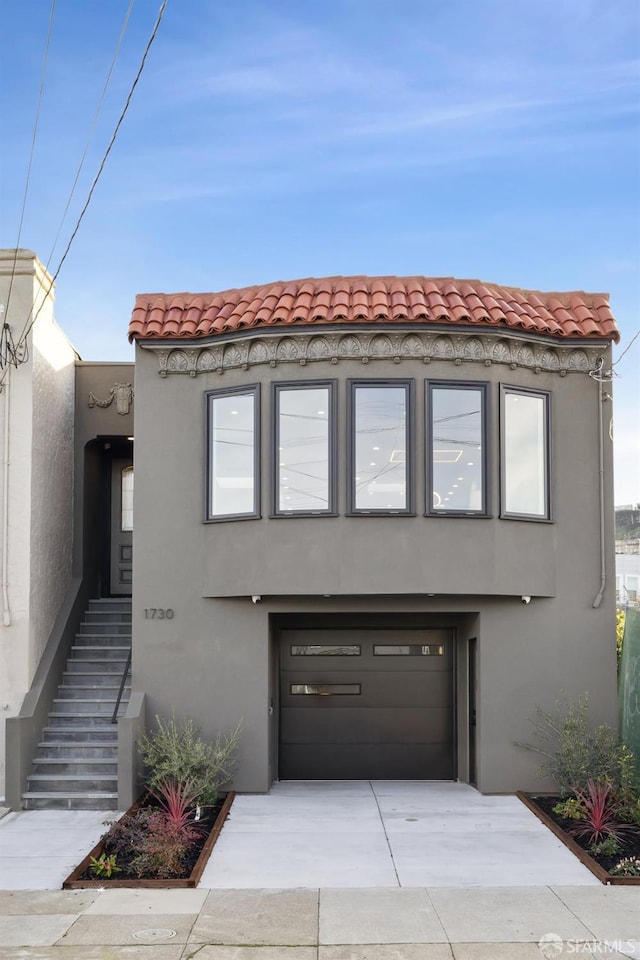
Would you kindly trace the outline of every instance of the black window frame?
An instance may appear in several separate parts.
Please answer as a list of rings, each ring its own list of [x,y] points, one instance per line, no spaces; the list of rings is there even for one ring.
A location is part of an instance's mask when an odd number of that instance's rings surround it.
[[[414,429],[415,378],[368,378],[364,379],[348,378],[347,383],[347,510],[345,516],[416,516],[415,507],[415,435]],[[355,449],[356,425],[355,418],[357,389],[361,387],[404,388],[406,396],[405,438],[406,504],[404,508],[395,510],[387,509],[364,509],[356,507],[355,472]]]
[[[271,483],[272,487],[271,506],[271,518],[275,519],[297,517],[337,517],[338,495],[338,473],[337,469],[338,457],[337,384],[336,379],[319,379],[315,380],[273,382],[271,392],[271,424],[272,452]],[[279,465],[280,461],[279,450],[280,421],[279,412],[279,394],[284,391],[319,389],[317,388],[328,388],[329,429],[328,446],[329,463],[328,468],[329,498],[329,508],[319,510],[282,510],[279,506]]]
[[[517,385],[500,383],[500,409],[499,413],[500,433],[500,518],[533,521],[531,522],[549,523],[553,522],[552,465],[552,393],[548,390],[524,387]],[[506,432],[505,397],[509,394],[516,394],[524,396],[532,396],[545,400],[544,434],[545,444],[545,467],[544,472],[545,494],[545,515],[506,511],[506,458],[505,454]]]
[[[488,381],[454,380],[441,380],[425,379],[425,456],[426,502],[425,517],[468,517],[491,518],[490,475],[491,450],[490,419],[491,385]],[[434,389],[480,390],[482,397],[481,430],[482,478],[482,508],[478,510],[434,509],[433,504],[433,426],[431,397]]]
[[[206,455],[204,523],[216,523],[239,520],[260,518],[261,490],[261,406],[260,383],[249,384],[249,385],[205,391],[205,445]],[[249,512],[216,515],[211,513],[211,487],[213,476],[213,446],[211,434],[211,423],[213,404],[215,400],[231,396],[242,397],[253,396],[254,435],[253,452],[253,509]]]

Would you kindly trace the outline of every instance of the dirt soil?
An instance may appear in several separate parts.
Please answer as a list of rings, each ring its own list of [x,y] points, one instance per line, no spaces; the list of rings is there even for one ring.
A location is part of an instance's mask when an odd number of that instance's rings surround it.
[[[561,797],[537,796],[532,796],[531,800],[541,809],[602,867],[609,872],[622,858],[635,857],[640,858],[640,826],[625,832],[624,838],[621,842],[622,850],[613,856],[606,856],[592,853],[589,849],[590,844],[587,838],[576,836],[572,831],[576,824],[575,820],[562,818],[553,812],[553,807],[561,801]]]
[[[223,796],[213,806],[203,808],[199,824],[202,828],[202,835],[196,839],[183,860],[184,869],[180,874],[172,875],[172,879],[185,879],[190,876],[213,827],[224,802]],[[133,847],[128,853],[118,849],[117,854],[117,866],[119,870],[113,873],[111,879],[116,880],[134,880],[155,879],[155,877],[147,876],[132,872],[129,868],[130,863],[137,855],[139,851]],[[103,835],[104,845],[104,851],[107,856],[114,851],[109,841],[111,828]],[[100,879],[101,877],[87,868],[79,879],[83,881]],[[139,809],[157,809],[157,805],[151,800],[146,800],[140,805]]]

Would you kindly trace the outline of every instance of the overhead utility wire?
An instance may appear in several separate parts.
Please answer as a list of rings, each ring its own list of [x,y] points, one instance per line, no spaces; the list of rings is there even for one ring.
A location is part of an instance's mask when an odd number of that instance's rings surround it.
[[[65,261],[92,199],[94,192],[116,140],[120,128],[128,111],[133,95],[140,79],[151,47],[157,35],[168,1],[162,1],[153,29],[146,46],[136,75],[130,89],[124,106],[117,122],[115,128],[100,165],[89,190],[85,203],[80,213],[61,259],[48,287],[47,291],[35,315],[31,319],[32,309],[17,344],[18,348],[23,340],[25,340],[36,321],[56,280]],[[6,377],[5,371],[0,378],[0,390]]]
[[[621,361],[624,356],[628,351],[640,334],[640,330],[638,330],[633,337],[623,352],[620,356],[611,366],[614,367]]]
[[[126,32],[135,0],[130,0],[128,8],[127,8],[111,62],[87,138],[63,214],[46,265],[47,270],[52,259],[78,183],[97,124],[106,96],[107,92]]]
[[[9,308],[17,261],[30,183],[31,172],[39,124],[39,119],[44,87],[45,78],[54,20],[56,0],[52,0],[50,12],[48,29],[43,59],[34,122],[31,145],[19,224],[18,233],[8,291],[5,316],[8,317]],[[16,349],[21,345],[19,340]]]
[[[640,330],[638,330],[631,339],[622,353],[615,362],[613,362],[608,370],[604,370],[604,357],[599,357],[593,370],[589,370],[589,376],[597,382],[601,383],[606,382],[610,382],[620,376],[615,369],[632,346],[635,341],[640,335]]]

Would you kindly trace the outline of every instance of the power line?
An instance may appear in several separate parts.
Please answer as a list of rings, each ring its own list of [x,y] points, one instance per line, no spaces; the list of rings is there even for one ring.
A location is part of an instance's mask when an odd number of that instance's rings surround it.
[[[617,360],[612,365],[613,368],[619,363],[638,337],[640,334],[640,330],[638,330],[633,337],[623,352]]]
[[[126,11],[120,32],[98,104],[93,119],[69,195],[46,265],[47,270],[52,259],[78,183],[86,158],[90,144],[96,129],[98,119],[103,106],[112,75],[119,55],[135,0],[130,0],[129,5]]]
[[[45,78],[54,20],[56,0],[52,0],[49,19],[48,29],[43,58],[34,122],[28,165],[19,223],[18,234],[16,243],[7,299],[5,307],[8,316],[15,273],[25,213],[33,160],[39,124],[39,119],[44,87]],[[20,347],[20,342],[17,343],[16,349]]]
[[[162,0],[156,20],[142,57],[138,70],[131,86],[122,110],[97,172],[92,182],[84,205],[79,215],[64,252],[47,290],[36,313],[32,318],[33,306],[31,310],[17,344],[18,348],[28,336],[40,313],[65,261],[92,199],[94,192],[105,167],[108,158],[114,145],[121,126],[127,113],[135,91],[141,77],[148,55],[159,30],[168,2],[168,0]],[[3,372],[0,382],[0,390],[7,374]]]

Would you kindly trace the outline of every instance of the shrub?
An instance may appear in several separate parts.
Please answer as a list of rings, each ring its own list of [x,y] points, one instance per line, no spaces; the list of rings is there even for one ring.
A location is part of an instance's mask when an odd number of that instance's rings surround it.
[[[215,803],[220,787],[231,780],[237,768],[237,753],[241,732],[241,723],[227,735],[218,734],[213,744],[200,738],[200,729],[189,717],[179,726],[174,717],[167,722],[156,716],[156,730],[142,737],[138,745],[144,764],[149,770],[146,783],[151,791],[157,790],[163,782],[189,783],[196,801],[202,805]]]
[[[605,723],[593,728],[589,726],[588,693],[581,698],[567,700],[565,704],[558,702],[554,713],[548,713],[538,708],[534,725],[535,745],[519,744],[545,757],[539,771],[542,775],[550,775],[556,784],[562,796],[586,790],[589,780],[609,783],[615,791],[631,790],[635,794],[633,753],[621,742],[616,731]]]
[[[170,820],[162,812],[153,812],[147,821],[147,828],[138,848],[140,852],[131,861],[130,868],[139,876],[143,875],[159,879],[168,879],[182,874],[187,856],[191,847],[198,836],[198,832],[190,825],[182,826]]]
[[[628,793],[622,793],[618,795],[619,803],[619,815],[621,820],[635,825],[640,828],[640,797],[630,792]]]
[[[611,875],[615,876],[634,877],[640,877],[640,858],[636,857],[627,857],[620,860],[610,871]]]
[[[585,790],[578,793],[578,798],[586,810],[584,817],[578,821],[571,831],[575,836],[586,838],[591,848],[600,846],[607,841],[611,841],[610,846],[617,844],[612,853],[617,852],[619,844],[623,838],[626,831],[632,829],[630,825],[622,823],[617,819],[617,807],[610,785],[605,782],[597,782],[590,779]]]
[[[201,835],[202,829],[194,819],[195,813],[196,798],[190,781],[183,783],[176,783],[172,781],[163,781],[151,793],[158,803],[162,814],[167,822],[175,826],[178,831],[182,830],[194,837]]]
[[[115,872],[120,872],[120,868],[116,865],[116,854],[107,855],[104,852],[97,858],[91,856],[89,870],[93,875],[110,879]]]
[[[619,669],[621,660],[624,635],[625,615],[625,610],[619,607],[616,611],[616,638],[617,660],[618,669]]]
[[[104,835],[105,847],[105,852],[118,856],[129,856],[132,850],[138,849],[146,832],[148,821],[153,811],[147,809],[142,809],[129,816],[121,819],[112,824],[110,830]]]
[[[583,818],[586,812],[584,805],[577,798],[571,797],[554,805],[552,809],[554,813],[564,819],[579,820]]]
[[[611,857],[619,853],[621,849],[621,844],[619,840],[611,836],[609,836],[600,842],[589,847],[589,853],[596,856]]]

